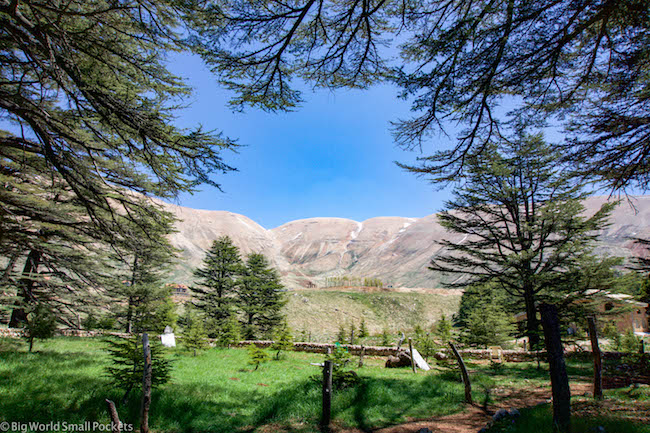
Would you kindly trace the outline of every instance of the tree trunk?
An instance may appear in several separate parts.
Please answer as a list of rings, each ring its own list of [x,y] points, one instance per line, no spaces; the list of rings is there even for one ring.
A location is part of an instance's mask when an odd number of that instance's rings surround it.
[[[601,353],[599,347],[597,331],[595,319],[594,317],[587,317],[588,325],[594,363],[594,389],[593,394],[595,399],[603,399],[602,386],[602,366]]]
[[[107,404],[109,415],[111,419],[111,427],[112,433],[121,433],[121,425],[117,411],[114,402],[110,400],[106,399],[105,401]]]
[[[412,342],[412,338],[410,337],[408,338],[409,346],[409,352],[411,359],[411,364],[413,373],[416,373],[416,368],[413,351]]]
[[[556,306],[547,304],[541,304],[540,308],[546,348],[549,365],[549,372],[551,381],[553,404],[553,419],[556,432],[563,433],[570,433],[571,410],[570,403],[570,389],[564,356],[559,323]]]
[[[33,292],[35,286],[35,282],[30,275],[38,272],[38,267],[40,263],[42,254],[40,251],[34,250],[30,250],[22,272],[21,283],[22,290],[20,296],[22,299],[21,305],[13,308],[9,324],[9,327],[15,328],[27,323],[27,315],[24,306],[32,302],[34,297]]]
[[[466,367],[462,358],[460,354],[453,343],[450,341],[448,343],[460,367],[465,390],[465,402],[469,404],[473,404],[473,401],[471,393],[471,385],[468,373]]]
[[[529,350],[540,350],[540,341],[539,322],[537,318],[537,309],[535,305],[534,293],[532,287],[524,289],[524,297],[526,313],[526,332],[529,342]]]
[[[128,303],[127,315],[126,320],[126,325],[125,332],[130,334],[133,330],[133,315],[134,301],[133,296],[129,296]]]
[[[320,423],[321,431],[327,432],[331,429],[329,429],[331,418],[331,410],[332,388],[332,378],[333,364],[331,360],[325,360],[323,368],[322,402],[322,413]]]
[[[143,346],[144,365],[143,368],[143,392],[141,414],[141,433],[148,433],[149,431],[148,420],[149,410],[151,402],[152,371],[151,354],[149,343],[148,334],[144,333],[142,338]]]

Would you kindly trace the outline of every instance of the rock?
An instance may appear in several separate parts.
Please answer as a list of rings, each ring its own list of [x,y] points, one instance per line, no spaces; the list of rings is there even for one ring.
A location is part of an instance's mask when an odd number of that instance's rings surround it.
[[[520,412],[515,408],[511,408],[509,412],[509,415],[513,418],[518,418],[520,416]]]
[[[444,360],[448,359],[448,357],[445,353],[441,352],[437,352],[432,356],[437,360]]]
[[[500,420],[509,416],[509,412],[505,409],[499,409],[493,416],[492,418],[495,422]]]
[[[597,433],[606,433],[606,431],[604,427],[602,426],[597,426],[594,431]]]
[[[434,433],[428,428],[420,428],[422,429],[418,430],[418,433]]]
[[[397,356],[389,356],[384,367],[389,368],[393,368],[411,366],[411,358],[407,351],[400,351]]]

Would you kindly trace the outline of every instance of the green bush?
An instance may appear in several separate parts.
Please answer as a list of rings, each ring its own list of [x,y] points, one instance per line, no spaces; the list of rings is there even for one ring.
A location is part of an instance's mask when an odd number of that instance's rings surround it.
[[[32,352],[34,339],[45,339],[50,338],[54,335],[56,328],[56,318],[54,314],[46,304],[39,303],[29,308],[27,315],[27,322],[25,332],[25,336],[29,343],[29,351]]]
[[[142,342],[142,337],[138,334],[134,334],[127,337],[112,337],[106,340],[108,345],[108,350],[112,365],[105,368],[106,372],[110,379],[111,383],[114,387],[126,391],[122,400],[126,400],[131,390],[142,386],[144,365],[144,360]],[[171,372],[171,362],[164,357],[162,345],[155,339],[150,340],[152,370],[152,387],[156,387],[164,384],[169,381]]]
[[[270,360],[270,358],[267,352],[261,348],[260,348],[254,344],[251,344],[248,349],[249,359],[248,363],[251,365],[255,365],[255,370],[257,370],[261,364],[266,362]]]
[[[339,345],[337,345],[330,355],[329,353],[325,359],[333,362],[332,381],[334,387],[341,389],[355,385],[359,382],[359,377],[355,372],[349,369],[349,365],[351,364],[351,355],[347,350]]]
[[[280,330],[276,332],[273,345],[271,346],[271,350],[276,351],[275,359],[279,360],[282,351],[289,351],[293,349],[293,343],[294,339],[290,329],[285,324]]]

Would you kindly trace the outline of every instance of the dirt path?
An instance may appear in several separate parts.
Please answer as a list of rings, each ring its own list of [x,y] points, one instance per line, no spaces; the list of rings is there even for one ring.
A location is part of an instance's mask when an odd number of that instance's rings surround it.
[[[423,428],[427,428],[436,433],[476,433],[490,421],[492,414],[502,407],[506,409],[528,407],[541,403],[549,401],[551,396],[550,387],[541,387],[507,391],[496,394],[497,403],[490,405],[485,409],[479,406],[469,406],[463,412],[436,418],[393,426],[376,430],[372,433],[416,433]],[[571,383],[572,396],[582,395],[586,392],[591,390],[591,385],[587,383]],[[358,429],[345,429],[343,430],[334,430],[338,433],[368,433]]]

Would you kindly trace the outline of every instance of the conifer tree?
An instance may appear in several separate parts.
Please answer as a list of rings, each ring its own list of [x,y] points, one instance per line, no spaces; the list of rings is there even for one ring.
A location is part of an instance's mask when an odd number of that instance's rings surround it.
[[[236,291],[239,284],[239,280],[246,271],[239,254],[239,250],[228,236],[222,236],[213,242],[203,261],[203,266],[194,272],[196,279],[195,285],[191,287],[195,297],[194,305],[205,317],[210,325],[209,334],[216,336],[233,312]]]
[[[440,319],[435,325],[435,332],[437,336],[441,339],[443,344],[450,342],[452,337],[451,332],[452,326],[451,322],[447,320],[446,315],[443,314]]]
[[[454,199],[446,203],[446,209],[438,218],[442,226],[451,232],[463,236],[462,242],[444,241],[440,242],[444,249],[431,262],[430,269],[464,277],[447,285],[451,287],[466,287],[476,283],[494,282],[510,295],[523,301],[527,317],[527,334],[531,347],[537,347],[540,337],[540,329],[537,317],[537,306],[542,296],[555,304],[559,299],[552,294],[562,292],[561,297],[567,295],[565,289],[584,295],[584,285],[566,283],[577,279],[578,272],[589,259],[598,230],[607,226],[607,219],[615,204],[607,203],[592,216],[584,217],[582,201],[588,196],[579,184],[573,183],[558,163],[558,155],[542,139],[540,135],[528,135],[520,128],[514,140],[494,145],[482,156],[469,160],[466,177],[454,192]]]
[[[111,293],[115,299],[125,299],[125,309],[117,308],[115,314],[124,321],[125,332],[142,332],[150,330],[158,332],[175,320],[174,304],[171,300],[171,289],[163,284],[170,271],[172,263],[178,251],[169,243],[169,236],[175,231],[173,227],[174,216],[169,212],[159,207],[146,212],[142,209],[138,209],[132,213],[132,220],[125,221],[122,228],[127,234],[115,248],[114,258],[120,264],[119,275],[121,282]],[[169,320],[170,323],[158,323],[159,320]],[[168,317],[162,317],[164,308]]]
[[[274,329],[280,326],[284,320],[282,309],[286,302],[284,295],[284,289],[275,269],[271,268],[265,256],[261,254],[250,254],[247,259],[245,275],[242,279],[237,294],[238,306],[242,312],[245,338],[252,339],[262,336],[271,337]]]
[[[276,351],[275,359],[278,360],[280,359],[280,355],[282,351],[289,351],[293,349],[293,343],[294,339],[290,328],[284,323],[275,333],[274,338],[274,342],[270,349]]]
[[[360,324],[359,329],[358,335],[360,339],[367,337],[369,334],[366,326],[365,317],[362,317]]]
[[[158,208],[147,197],[173,198],[203,183],[217,185],[212,174],[233,170],[221,160],[220,151],[233,147],[231,141],[200,129],[184,130],[173,125],[172,118],[180,99],[188,95],[190,89],[166,69],[165,53],[193,47],[180,32],[189,32],[199,11],[195,5],[144,0],[130,3],[37,0],[26,2],[6,2],[0,5],[0,53],[3,82],[0,88],[0,117],[4,120],[0,137],[0,208],[0,256],[6,258],[1,285],[12,293],[12,327],[24,323],[30,303],[47,302],[61,321],[72,327],[79,311],[105,301],[97,298],[111,283],[111,264],[105,253],[130,237],[131,231],[125,221],[134,221],[138,212],[157,214]]]
[[[501,345],[505,342],[511,339],[516,330],[512,322],[513,316],[507,313],[503,307],[493,301],[482,305],[478,308],[471,310],[468,315],[460,337],[461,341],[467,344],[485,347],[492,345]]]
[[[132,390],[142,386],[143,371],[144,365],[142,342],[142,336],[138,334],[133,334],[126,337],[112,337],[107,340],[108,347],[107,347],[112,363],[113,364],[105,369],[113,386],[125,391],[122,401],[125,401]],[[156,387],[164,384],[169,381],[171,372],[171,362],[165,358],[160,342],[153,338],[150,342],[152,365],[152,387]]]
[[[242,337],[241,326],[235,315],[231,315],[226,321],[219,333],[217,338],[217,342],[220,346],[225,347],[230,347],[235,344],[239,343]]]
[[[347,332],[342,322],[341,324],[340,322],[336,337],[336,342],[340,343],[344,343],[346,341],[347,337]]]
[[[207,336],[203,323],[197,316],[190,314],[189,317],[189,324],[185,329],[183,333],[183,338],[182,340],[183,344],[187,349],[192,350],[196,353],[196,351],[205,349],[208,345]]]
[[[500,114],[504,101],[516,94],[520,112],[542,124],[549,117],[557,125],[564,126],[568,140],[562,145],[565,157],[585,175],[592,175],[616,190],[632,185],[646,191],[650,176],[648,126],[649,102],[645,91],[649,81],[650,24],[647,1],[641,0],[574,0],[422,1],[396,3],[380,1],[329,0],[266,4],[249,0],[231,0],[212,8],[220,26],[206,29],[203,55],[224,84],[236,92],[232,104],[259,106],[269,110],[294,109],[303,97],[291,84],[292,79],[298,77],[322,88],[365,88],[377,80],[388,79],[402,87],[401,97],[412,98],[413,118],[396,121],[394,130],[397,143],[407,149],[422,149],[431,136],[450,125],[459,125],[456,144],[419,159],[418,170],[442,181],[454,182],[464,171],[468,159],[489,150],[489,143],[500,140],[505,116]],[[399,43],[400,57],[382,46]]]
[[[45,339],[50,338],[54,335],[56,328],[56,318],[49,307],[43,303],[39,303],[35,305],[32,305],[27,315],[26,337],[29,344],[29,352],[32,352],[34,339]]]
[[[249,359],[249,364],[255,366],[254,372],[258,369],[261,364],[266,362],[270,360],[268,353],[263,349],[259,347],[254,344],[251,344],[248,349]]]

